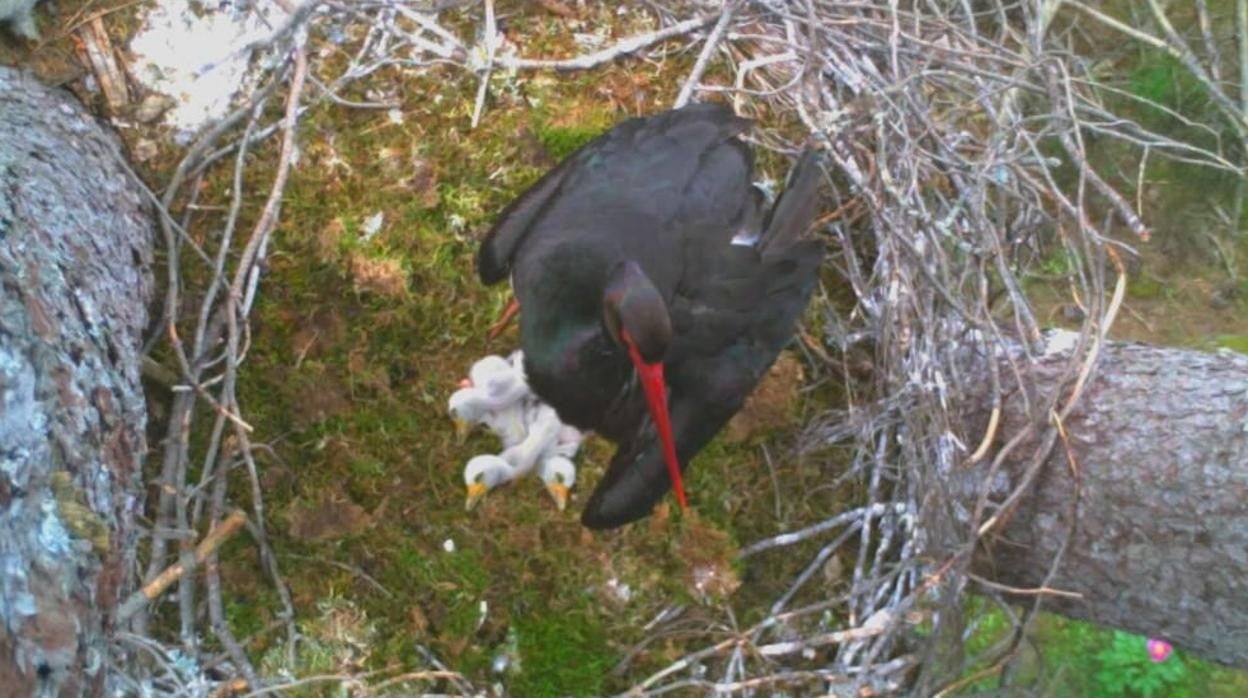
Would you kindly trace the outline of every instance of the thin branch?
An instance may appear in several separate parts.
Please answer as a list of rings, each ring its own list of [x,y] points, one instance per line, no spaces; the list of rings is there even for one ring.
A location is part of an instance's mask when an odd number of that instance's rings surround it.
[[[705,15],[686,20],[658,30],[619,41],[615,44],[602,50],[568,59],[536,59],[505,56],[497,58],[497,64],[507,70],[521,70],[544,69],[563,71],[585,70],[594,68],[622,57],[633,54],[652,45],[701,29],[716,19],[716,15]]]
[[[718,20],[707,38],[691,72],[687,77],[672,107],[679,108],[688,103],[702,76],[712,56],[717,49],[724,35],[739,4],[738,0],[724,0]]]

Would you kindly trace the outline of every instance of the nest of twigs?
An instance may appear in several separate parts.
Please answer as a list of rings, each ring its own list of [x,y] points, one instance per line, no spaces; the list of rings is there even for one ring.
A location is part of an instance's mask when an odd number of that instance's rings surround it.
[[[1133,206],[1092,169],[1082,138],[1091,132],[1173,156],[1231,169],[1223,157],[1168,140],[1106,111],[1088,67],[1070,48],[1072,28],[1054,20],[1055,3],[912,3],[769,0],[716,4],[648,2],[660,29],[567,60],[528,56],[521,41],[500,42],[492,3],[375,0],[347,3],[315,0],[290,8],[288,23],[261,47],[257,86],[231,115],[198,137],[162,191],[167,290],[162,330],[152,341],[169,342],[186,384],[200,387],[173,395],[158,471],[162,487],[152,510],[158,527],[197,531],[222,526],[233,510],[230,481],[247,483],[247,520],[279,599],[291,653],[297,641],[293,605],[265,533],[266,518],[251,432],[236,396],[239,367],[248,354],[249,326],[289,173],[300,146],[298,124],[309,104],[329,99],[349,108],[378,108],[338,96],[388,66],[440,63],[460,66],[465,84],[479,85],[473,119],[486,118],[490,72],[584,71],[627,56],[680,46],[698,56],[677,101],[727,98],[742,114],[763,116],[759,145],[792,155],[808,140],[822,147],[834,197],[819,223],[837,279],[852,289],[852,304],[818,300],[827,331],[806,349],[850,384],[850,404],[808,425],[806,447],[840,444],[855,454],[840,478],[858,482],[864,499],[851,511],[828,511],[826,522],[746,545],[743,556],[805,540],[827,541],[760,622],[637,681],[632,695],[657,695],[688,687],[727,692],[780,689],[850,695],[910,692],[928,695],[952,688],[963,667],[991,665],[1012,649],[997,646],[992,657],[960,657],[960,594],[969,589],[996,598],[969,575],[971,555],[989,517],[1029,486],[965,512],[942,489],[942,474],[982,456],[992,433],[965,434],[955,410],[966,393],[999,376],[967,375],[969,357],[992,353],[1005,338],[1027,345],[1040,337],[1040,324],[1019,280],[1043,249],[1066,248],[1072,296],[1081,305],[1082,337],[1063,387],[1036,395],[1044,409],[1061,409],[1094,364],[1097,344],[1117,308],[1113,291],[1132,237],[1149,234]],[[401,677],[265,677],[225,622],[215,552],[205,551],[203,580],[180,583],[181,635],[150,632],[140,613],[136,631],[119,636],[113,664],[115,686],[171,696],[259,692],[332,679],[368,693],[399,685],[466,694],[482,691],[430,655],[428,672]],[[196,198],[197,182],[216,167],[233,171],[232,206],[210,250],[174,214]],[[249,152],[266,139],[279,140],[279,159],[253,227],[238,229]],[[832,556],[852,546],[851,584],[813,606],[791,607],[791,601]],[[327,74],[309,56],[330,37],[346,37],[352,60]],[[132,587],[158,574],[172,559],[166,539],[154,537]],[[216,420],[192,455],[189,413],[206,409]],[[205,657],[193,642],[201,633],[214,635],[224,654]],[[206,594],[211,625],[197,628],[195,595]],[[202,269],[199,285],[185,298],[188,265]],[[193,456],[201,466],[198,483],[187,481]],[[1037,463],[1054,440],[1038,438]],[[468,17],[474,32],[452,31]]]

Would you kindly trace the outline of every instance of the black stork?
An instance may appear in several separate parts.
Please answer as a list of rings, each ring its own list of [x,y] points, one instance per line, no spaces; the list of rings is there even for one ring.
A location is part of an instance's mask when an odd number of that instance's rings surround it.
[[[698,104],[622,122],[569,156],[504,209],[480,247],[477,262],[481,280],[490,285],[510,277],[520,308],[521,340],[530,387],[570,425],[600,433],[619,447],[583,512],[582,523],[592,529],[614,528],[647,516],[673,485],[681,508],[686,507],[681,471],[737,411],[789,340],[814,287],[824,251],[821,241],[802,238],[815,216],[819,170],[815,150],[802,153],[783,192],[768,211],[762,193],[752,184],[753,152],[737,137],[753,124],[718,104]]]

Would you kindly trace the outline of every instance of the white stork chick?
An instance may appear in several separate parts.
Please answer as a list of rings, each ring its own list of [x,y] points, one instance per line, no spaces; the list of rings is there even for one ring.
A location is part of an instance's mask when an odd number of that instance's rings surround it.
[[[500,438],[507,448],[524,440],[527,431],[524,424],[526,399],[532,395],[518,362],[491,355],[478,360],[470,369],[469,376],[449,399],[448,408],[455,424],[457,437],[462,441],[474,424],[484,424]]]
[[[464,478],[467,490],[466,507],[471,510],[490,489],[524,476],[535,468],[560,511],[565,508],[576,474],[573,459],[584,436],[579,430],[561,423],[553,409],[539,400],[528,388],[523,369],[523,353],[516,350],[505,360],[497,356],[487,356],[475,363],[463,387],[451,397],[449,407],[461,440],[473,424],[485,424],[500,438],[505,449],[501,454],[476,456],[465,465]]]
[[[519,478],[527,472],[509,462],[501,455],[477,455],[468,461],[464,472],[467,494],[465,505],[466,510],[473,509],[490,490]],[[560,512],[565,509],[571,488],[576,481],[576,467],[568,458],[558,455],[549,455],[536,464],[537,473]]]
[[[524,411],[523,427],[526,433],[520,442],[507,448],[499,455],[480,455],[470,459],[463,473],[467,492],[466,509],[472,509],[489,490],[527,474],[537,467],[557,505],[566,505],[568,483],[563,483],[567,478],[567,465],[556,464],[546,467],[547,462],[553,458],[568,459],[557,451],[562,447],[562,453],[568,453],[569,444],[559,442],[565,428],[552,408],[533,399]]]
[[[584,438],[584,434],[574,427],[561,423],[553,408],[543,403],[534,395],[526,412],[526,425],[544,424],[551,420],[558,425],[554,440],[541,455],[536,471],[560,512],[566,508],[570,490],[576,480],[576,467],[573,460]]]
[[[576,482],[576,467],[572,460],[575,456],[584,438],[584,434],[579,430],[569,425],[561,425],[556,440],[540,465],[538,474],[545,483],[548,491],[555,501],[557,508],[561,511],[565,509],[570,489]]]
[[[574,463],[567,457],[560,455],[552,455],[547,457],[539,464],[538,475],[543,481],[550,496],[554,499],[557,509],[562,512],[565,508],[569,497],[569,493],[576,480],[576,468]]]

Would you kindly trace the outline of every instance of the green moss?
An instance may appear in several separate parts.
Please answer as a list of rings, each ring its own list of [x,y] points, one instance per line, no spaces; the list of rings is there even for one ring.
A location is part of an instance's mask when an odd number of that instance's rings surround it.
[[[1063,278],[1069,275],[1074,267],[1074,262],[1069,251],[1060,247],[1056,249],[1041,262],[1040,267],[1042,272],[1048,276],[1058,278]]]
[[[619,119],[614,111],[592,103],[575,102],[571,104],[564,103],[557,106],[563,109],[548,109],[537,112],[531,123],[535,136],[544,149],[556,160],[561,160],[610,128]]]
[[[994,674],[978,680],[965,687],[958,695],[1028,695],[1028,687],[1041,686],[1050,694],[1104,698],[1142,695],[1189,696],[1241,696],[1248,685],[1248,678],[1243,673],[1204,662],[1177,649],[1165,662],[1151,662],[1146,646],[1147,638],[1043,612],[1034,621],[1029,639],[1013,668],[1013,679],[1009,688],[1001,686],[1000,675]],[[967,656],[974,656],[1007,640],[1014,628],[1005,615],[979,597],[971,596],[965,602],[967,617],[977,623],[966,644]],[[988,666],[977,666],[966,669],[966,676]]]
[[[1136,275],[1129,278],[1127,290],[1130,297],[1140,299],[1154,299],[1169,295],[1172,290],[1164,281],[1155,277],[1146,275]]]
[[[597,618],[580,615],[537,615],[517,623],[516,634],[518,649],[522,664],[519,675],[511,687],[514,694],[539,698],[566,696],[594,696],[601,695],[605,675],[615,660],[616,652],[607,643],[607,634]]]
[[[286,674],[292,676],[343,674],[367,661],[377,636],[376,625],[367,614],[349,600],[337,594],[332,594],[317,602],[315,613],[299,622],[300,637],[295,656],[295,664],[291,666],[284,646],[274,645],[261,659],[259,669],[267,676]],[[296,696],[349,696],[355,693],[346,681],[337,683],[314,682],[285,694]]]
[[[1248,334],[1243,335],[1222,335],[1217,337],[1213,340],[1213,344],[1219,348],[1229,349],[1244,354],[1248,354]]]
[[[1196,112],[1211,106],[1208,92],[1178,59],[1165,52],[1157,50],[1146,52],[1128,78],[1128,89],[1134,95],[1183,112]]]
[[[604,131],[600,129],[575,126],[577,127],[566,127],[546,126],[539,128],[536,132],[539,142],[557,159],[562,159],[584,145]]]

